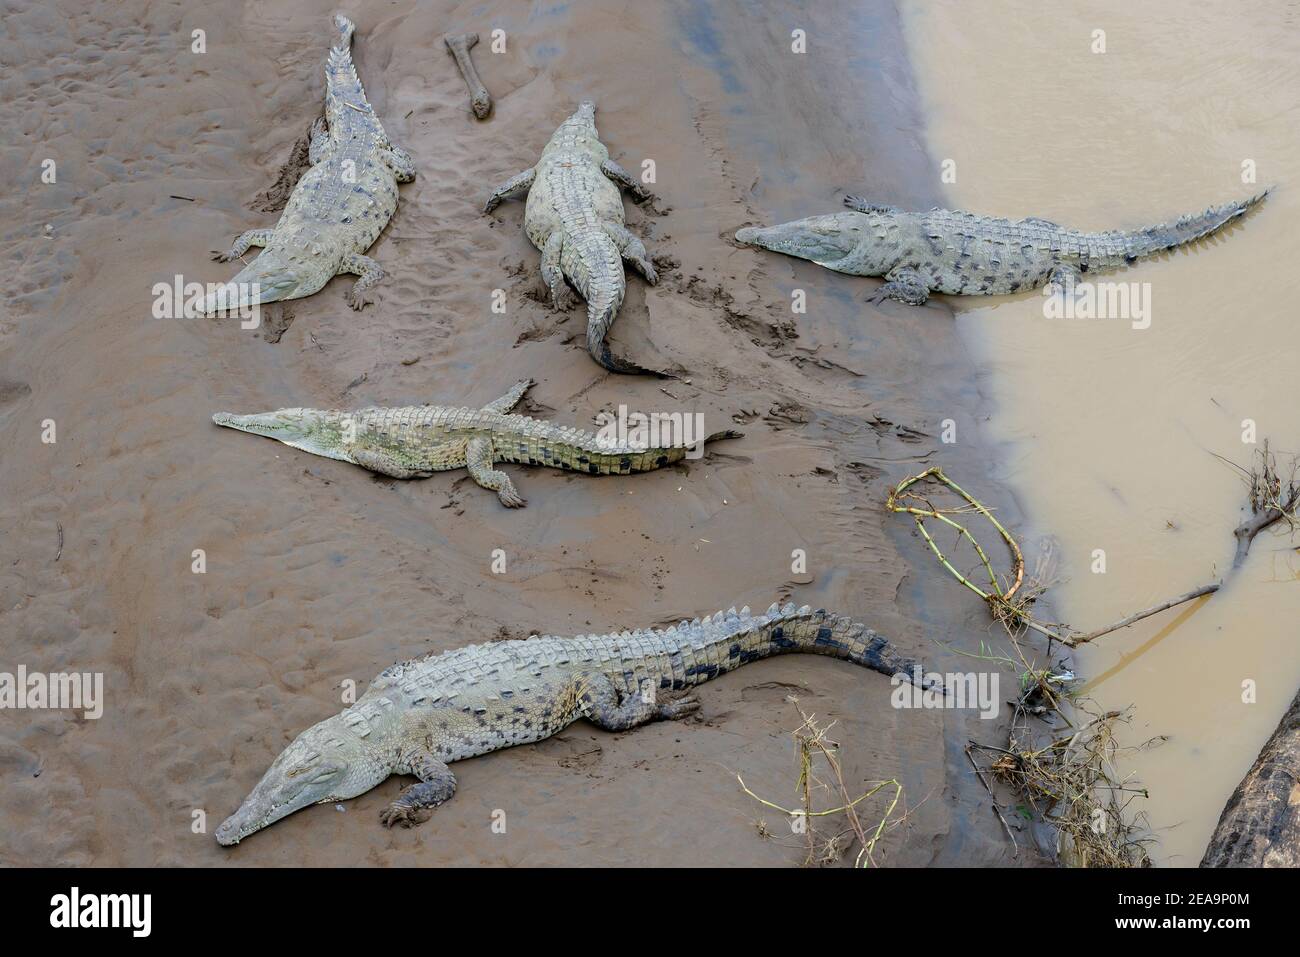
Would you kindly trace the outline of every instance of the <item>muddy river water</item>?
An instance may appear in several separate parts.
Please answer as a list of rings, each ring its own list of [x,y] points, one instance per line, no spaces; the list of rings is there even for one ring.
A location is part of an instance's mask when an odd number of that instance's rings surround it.
[[[1229,572],[1246,490],[1236,472],[1217,457],[1245,466],[1251,459],[1250,429],[1281,453],[1300,449],[1294,382],[1300,357],[1291,292],[1297,246],[1293,225],[1300,210],[1300,8],[1287,2],[1074,4],[925,2],[905,5],[904,32],[925,107],[927,142],[939,176],[952,160],[944,195],[952,206],[995,215],[1037,216],[1085,229],[1132,228],[1279,186],[1259,212],[1217,239],[1105,278],[1142,284],[1149,316],[1045,319],[1041,296],[956,301],[958,328],[982,371],[981,388],[994,408],[983,435],[997,446],[999,477],[1015,489],[1040,534],[1055,538],[1059,561],[1054,599],[1058,616],[1085,631],[1227,575],[1222,592],[1103,639],[1077,658],[1089,692],[1105,708],[1136,707],[1129,744],[1164,734],[1168,741],[1127,761],[1124,769],[1151,792],[1134,806],[1150,818],[1158,863],[1196,864],[1224,804],[1300,685],[1300,557],[1285,536],[1259,536],[1244,568]],[[1104,550],[1105,573],[1096,572],[1095,550]]]

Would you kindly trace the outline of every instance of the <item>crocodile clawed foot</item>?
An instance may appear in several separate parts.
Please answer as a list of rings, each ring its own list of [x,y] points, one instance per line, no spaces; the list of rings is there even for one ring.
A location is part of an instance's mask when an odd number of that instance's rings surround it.
[[[519,495],[512,487],[508,489],[503,489],[498,492],[499,499],[503,505],[509,508],[519,508],[527,506],[526,500]]]
[[[399,799],[394,801],[380,813],[380,819],[383,826],[388,827],[400,826],[406,828],[417,826],[427,820],[431,814],[429,810],[418,808]]]
[[[229,249],[224,251],[213,251],[212,255],[212,259],[217,262],[224,263],[232,261],[240,257]]]
[[[888,298],[888,294],[884,290],[883,286],[872,294],[866,298],[866,303],[879,306]]]
[[[369,304],[372,304],[374,300],[363,293],[359,293],[354,290],[350,290],[346,295],[346,300],[352,309],[359,311]]]
[[[577,301],[577,295],[571,290],[565,285],[551,291],[551,307],[554,312],[566,312],[572,309]]]
[[[681,720],[699,711],[701,706],[699,698],[694,695],[685,695],[675,699],[663,702],[659,707],[658,716],[666,720]]]

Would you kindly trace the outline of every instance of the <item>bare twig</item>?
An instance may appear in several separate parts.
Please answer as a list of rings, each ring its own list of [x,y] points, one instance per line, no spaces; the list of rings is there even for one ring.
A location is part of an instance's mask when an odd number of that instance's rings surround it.
[[[1252,516],[1238,525],[1233,534],[1237,541],[1233,564],[1234,569],[1243,566],[1254,538],[1266,528],[1282,520],[1288,523],[1292,532],[1300,528],[1300,459],[1292,458],[1290,473],[1285,485],[1278,472],[1276,460],[1266,439],[1256,454],[1257,463],[1249,473],[1249,500]]]

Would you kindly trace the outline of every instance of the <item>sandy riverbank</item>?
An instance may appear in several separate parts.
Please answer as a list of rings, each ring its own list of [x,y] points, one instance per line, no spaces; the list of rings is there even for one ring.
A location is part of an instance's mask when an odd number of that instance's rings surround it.
[[[10,278],[0,330],[0,522],[0,605],[6,667],[105,672],[108,702],[98,722],[57,711],[0,715],[6,864],[790,864],[801,859],[793,839],[762,841],[734,772],[760,793],[789,796],[794,781],[790,692],[836,726],[851,781],[900,777],[913,813],[885,842],[887,863],[976,865],[1004,861],[1009,850],[960,749],[971,735],[996,736],[964,714],[893,710],[882,676],[818,658],[761,662],[704,687],[701,718],[612,736],[581,723],[547,742],[456,764],[460,793],[418,830],[385,831],[377,814],[405,782],[395,778],[343,808],[314,807],[227,851],[210,834],[295,733],[339,708],[340,681],[364,683],[393,661],[486,638],[631,628],[784,597],[856,615],[934,665],[957,664],[938,644],[985,635],[985,613],[933,570],[907,529],[880,509],[888,484],[939,460],[1016,520],[1015,501],[985,483],[991,465],[973,440],[981,403],[974,369],[941,302],[912,313],[863,305],[870,284],[728,242],[737,226],[836,208],[844,190],[927,206],[939,198],[893,5],[828,2],[794,16],[671,4],[352,3],[358,71],[379,116],[419,169],[372,254],[389,273],[374,307],[352,313],[343,280],[271,317],[292,320],[279,339],[226,321],[150,319],[151,286],[176,276],[215,282],[233,273],[207,257],[241,231],[276,220],[251,208],[320,109],[329,2],[130,3],[10,3],[4,15],[3,171],[23,189],[0,200]],[[579,426],[612,407],[702,411],[711,430],[741,424],[747,437],[676,471],[609,480],[517,469],[528,509],[508,512],[460,472],[404,484],[212,426],[213,410],[488,401],[523,376],[537,380],[528,411]],[[607,376],[585,356],[579,311],[557,318],[538,299],[537,254],[521,232],[522,203],[479,216],[486,192],[534,159],[555,126],[582,96],[596,99],[601,137],[627,169],[655,159],[659,212],[628,206],[629,222],[662,265],[656,289],[634,278],[612,338],[622,355],[686,370],[679,382]],[[508,34],[507,54],[474,53],[497,110],[477,123],[441,35],[500,27]],[[962,440],[937,455],[939,422],[954,418]],[[792,28],[808,31],[810,54],[789,52]],[[807,290],[807,315],[790,314],[791,289]],[[44,157],[57,160],[57,184],[38,181]],[[808,574],[791,575],[794,548],[808,551]],[[191,30],[206,30],[207,53],[190,53]],[[58,443],[41,444],[42,420],[56,420]],[[506,315],[489,311],[494,288],[507,291]],[[494,548],[507,551],[508,574],[491,573]],[[193,549],[206,551],[207,574],[190,573]],[[507,835],[489,829],[496,808],[507,811]],[[208,834],[191,832],[194,811],[206,811]]]

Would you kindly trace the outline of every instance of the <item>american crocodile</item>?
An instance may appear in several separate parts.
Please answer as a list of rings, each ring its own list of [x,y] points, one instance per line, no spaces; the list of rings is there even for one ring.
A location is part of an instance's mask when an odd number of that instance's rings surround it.
[[[497,492],[501,502],[509,508],[526,505],[507,475],[491,466],[500,462],[539,465],[596,475],[624,475],[655,470],[684,459],[699,443],[741,437],[741,433],[729,430],[704,437],[686,433],[692,418],[684,415],[682,432],[672,444],[654,447],[647,442],[655,433],[631,430],[630,441],[620,444],[614,431],[607,435],[566,428],[510,412],[532,383],[524,379],[501,397],[479,409],[436,406],[373,408],[350,412],[296,408],[246,415],[219,412],[212,417],[216,424],[277,439],[290,446],[330,458],[350,462],[395,479],[426,477],[437,471],[466,468],[476,484]]]
[[[497,188],[486,202],[484,213],[490,213],[502,200],[527,194],[524,224],[529,239],[541,252],[541,271],[556,310],[569,308],[574,298],[565,284],[566,277],[588,303],[587,349],[593,358],[608,370],[621,373],[643,373],[647,370],[614,357],[604,339],[623,301],[626,287],[622,258],[635,266],[652,286],[658,279],[643,243],[626,229],[620,187],[628,188],[639,202],[652,196],[611,158],[599,138],[594,121],[595,105],[586,100],[553,134],[536,166],[519,173]]]
[[[282,752],[237,811],[216,829],[217,842],[228,846],[304,807],[358,797],[396,773],[419,778],[380,813],[385,826],[418,824],[424,811],[451,799],[457,783],[448,763],[504,748],[546,739],[583,717],[608,731],[624,731],[650,721],[682,718],[698,710],[698,700],[682,692],[749,662],[786,651],[824,654],[909,680],[920,673],[915,663],[899,656],[886,639],[852,619],[805,607],[772,605],[764,614],[753,616],[747,607],[661,629],[564,638],[551,636],[479,644],[394,665],[380,674],[355,704],[303,732]]]
[[[334,275],[352,274],[360,277],[347,294],[348,303],[357,310],[372,301],[366,293],[385,275],[378,263],[364,254],[392,218],[398,203],[397,183],[410,182],[416,174],[409,154],[392,144],[363,91],[349,52],[355,24],[341,15],[333,17],[338,36],[326,62],[326,112],[313,126],[309,152],[310,167],[299,180],[276,227],[243,232],[230,249],[213,257],[223,262],[241,258],[251,246],[265,247],[261,254],[234,277],[231,286],[215,290],[204,299],[206,313],[262,303],[306,297],[321,289]]]
[[[952,295],[1000,295],[1035,288],[1047,282],[1060,291],[1071,289],[1081,273],[1115,268],[1212,234],[1250,209],[1268,194],[1268,190],[1243,201],[1216,206],[1171,222],[1132,231],[1082,232],[1037,217],[1015,221],[935,208],[927,212],[909,212],[849,196],[843,201],[852,211],[817,216],[769,227],[745,227],[736,232],[736,240],[811,261],[835,271],[858,276],[882,276],[887,280],[869,300],[878,303],[888,297],[911,305],[923,305],[932,291]]]

